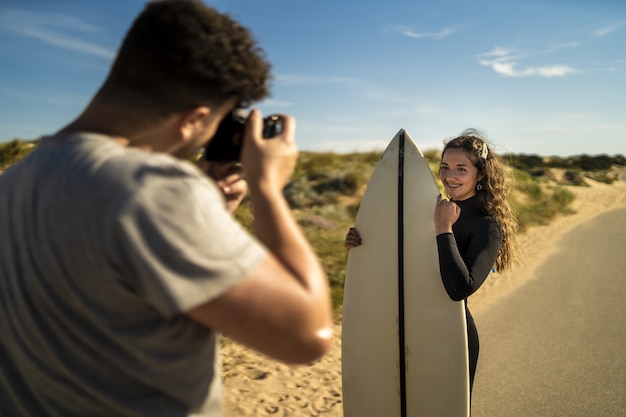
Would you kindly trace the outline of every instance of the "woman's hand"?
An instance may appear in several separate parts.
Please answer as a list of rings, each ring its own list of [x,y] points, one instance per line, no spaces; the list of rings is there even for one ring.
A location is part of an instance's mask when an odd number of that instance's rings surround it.
[[[344,246],[348,249],[359,246],[362,244],[362,240],[356,228],[352,227],[351,227],[348,232],[346,236]]]
[[[461,210],[459,206],[454,202],[443,199],[440,194],[437,198],[437,202],[434,217],[436,235],[447,233],[453,233],[452,226],[459,218]]]
[[[222,192],[226,201],[226,208],[232,214],[238,207],[248,191],[248,185],[243,175],[243,171],[239,163],[231,162],[210,162],[202,158],[198,163],[200,169],[213,179],[218,187]]]

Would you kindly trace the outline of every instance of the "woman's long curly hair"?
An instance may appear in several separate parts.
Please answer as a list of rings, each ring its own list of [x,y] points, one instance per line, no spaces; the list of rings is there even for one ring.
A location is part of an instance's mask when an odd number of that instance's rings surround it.
[[[475,129],[467,129],[460,136],[446,141],[442,154],[442,158],[448,149],[462,149],[483,178],[478,182],[483,188],[476,191],[477,199],[482,209],[496,220],[502,231],[502,245],[495,264],[496,270],[501,271],[510,269],[519,263],[519,249],[517,245],[516,235],[518,228],[517,220],[511,208],[510,200],[511,188],[501,160],[493,151],[485,137],[481,132]]]

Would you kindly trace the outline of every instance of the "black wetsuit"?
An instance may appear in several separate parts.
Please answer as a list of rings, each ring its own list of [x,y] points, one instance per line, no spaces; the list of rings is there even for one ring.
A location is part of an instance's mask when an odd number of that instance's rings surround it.
[[[470,393],[472,388],[479,352],[479,341],[476,326],[467,306],[467,297],[474,293],[484,282],[492,268],[499,252],[502,241],[502,232],[495,220],[479,208],[476,196],[463,201],[454,201],[461,209],[460,217],[453,225],[453,233],[442,234],[437,236],[440,270],[444,286],[450,298],[456,301],[464,301],[466,310],[467,322],[469,357]]]

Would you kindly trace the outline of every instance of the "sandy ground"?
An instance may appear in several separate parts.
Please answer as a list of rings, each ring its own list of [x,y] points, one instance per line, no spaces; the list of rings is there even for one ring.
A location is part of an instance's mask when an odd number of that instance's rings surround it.
[[[226,342],[222,349],[224,382],[224,417],[257,416],[342,416],[341,371],[341,326],[337,323],[335,341],[329,354],[319,361],[309,366],[291,367],[269,359],[233,342]],[[472,311],[478,311],[501,295],[535,278],[535,272],[554,248],[554,243],[563,233],[603,212],[620,207],[626,207],[626,182],[622,181],[609,185],[589,181],[590,187],[569,187],[578,197],[572,204],[575,214],[560,217],[547,226],[534,227],[518,237],[523,252],[524,264],[513,271],[494,275],[489,278],[477,293],[470,298],[469,304]]]

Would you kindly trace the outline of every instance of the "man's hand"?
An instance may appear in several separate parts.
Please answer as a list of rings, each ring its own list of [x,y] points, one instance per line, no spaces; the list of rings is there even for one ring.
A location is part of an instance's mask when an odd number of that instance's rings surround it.
[[[281,132],[271,138],[262,137],[263,123],[262,116],[258,110],[253,109],[244,128],[244,144],[241,157],[242,166],[249,181],[251,197],[261,189],[279,194],[289,181],[296,166],[298,157],[298,151],[295,141],[295,119],[287,115],[279,115],[283,128]]]
[[[210,162],[202,158],[198,163],[199,168],[215,181],[218,187],[224,195],[226,202],[226,207],[229,212],[233,213],[238,207],[248,191],[248,185],[243,175],[243,171],[239,163],[231,162]]]

